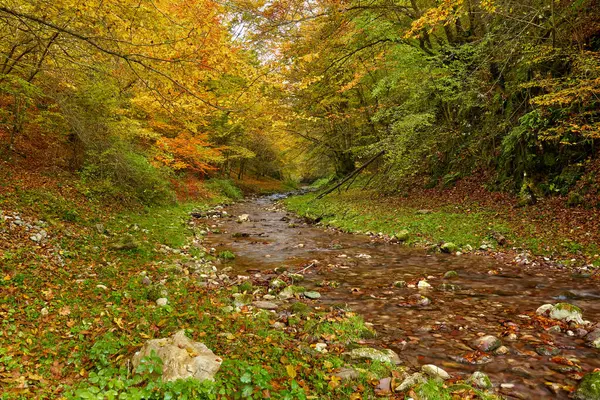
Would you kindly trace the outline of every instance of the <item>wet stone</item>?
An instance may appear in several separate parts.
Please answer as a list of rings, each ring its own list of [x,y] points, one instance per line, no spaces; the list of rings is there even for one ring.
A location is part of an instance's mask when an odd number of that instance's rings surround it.
[[[302,294],[307,298],[312,299],[319,299],[321,296],[321,294],[315,291],[307,291]]]
[[[561,350],[553,346],[546,345],[542,345],[535,348],[536,353],[542,356],[555,356],[559,354],[560,354]]]
[[[428,376],[432,378],[438,378],[442,380],[447,380],[451,378],[451,377],[446,371],[441,368],[431,364],[427,364],[429,365],[424,365],[421,367],[421,371]]]
[[[491,352],[499,348],[502,344],[501,340],[494,336],[490,335],[488,335],[478,338],[473,341],[473,347],[481,351],[486,352]]]
[[[492,383],[489,377],[484,373],[480,371],[476,371],[468,378],[467,382],[481,389],[491,389],[492,387]]]
[[[458,273],[455,271],[451,270],[446,272],[443,277],[445,279],[451,279],[456,278],[458,277]]]

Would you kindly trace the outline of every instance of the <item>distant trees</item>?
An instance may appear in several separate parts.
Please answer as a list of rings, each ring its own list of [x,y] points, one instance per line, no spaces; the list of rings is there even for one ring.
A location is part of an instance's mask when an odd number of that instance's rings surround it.
[[[211,0],[83,1],[8,0],[0,5],[0,146],[4,158],[23,158],[24,165],[44,157],[51,146],[59,146],[50,162],[77,170],[93,190],[126,197],[132,195],[147,201],[151,196],[170,197],[168,180],[176,174],[187,173],[202,177],[228,167],[232,161],[251,167],[257,150],[268,152],[273,143],[262,140],[256,131],[259,124],[267,135],[271,129],[265,121],[277,107],[268,105],[272,98],[265,96],[263,90],[270,85],[255,55],[233,39],[230,32],[228,9]],[[37,154],[27,154],[40,145],[45,149]]]

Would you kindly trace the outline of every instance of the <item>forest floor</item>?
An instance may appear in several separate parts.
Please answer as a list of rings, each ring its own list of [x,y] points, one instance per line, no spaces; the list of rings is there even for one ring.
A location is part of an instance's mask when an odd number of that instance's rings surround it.
[[[355,364],[351,380],[340,377],[347,360],[342,355],[345,345],[323,353],[315,349],[314,338],[325,338],[336,343],[361,343],[373,333],[357,314],[334,307],[306,308],[307,299],[301,296],[286,306],[283,322],[272,313],[239,301],[240,295],[261,296],[270,288],[227,273],[228,254],[215,254],[201,244],[208,224],[199,224],[189,215],[231,200],[221,194],[165,207],[134,207],[90,201],[68,175],[38,174],[0,168],[0,320],[0,398],[85,398],[94,399],[187,398],[373,398],[383,377],[402,378],[403,368],[386,362],[370,361]],[[468,202],[425,202],[427,194],[422,198],[377,200],[377,208],[366,194],[351,193],[326,198],[318,207],[327,207],[327,220],[332,224],[333,212],[347,206],[339,225],[346,229],[360,225],[363,230],[390,232],[399,227],[410,229],[413,242],[454,240],[460,246],[487,238],[491,229],[504,233],[510,242],[522,238],[514,233],[508,220],[498,218]],[[129,361],[148,339],[168,337],[182,328],[193,339],[204,343],[224,360],[215,382],[200,384],[185,382],[157,383],[156,374],[160,366],[146,365],[135,374]],[[430,392],[429,398],[494,398],[461,382],[445,385],[432,381],[409,394],[416,398]],[[292,198],[288,204],[301,213],[312,214],[314,205],[308,197]],[[578,244],[582,261],[587,259],[593,239]],[[423,207],[431,208],[432,213],[414,214]],[[158,298],[167,298],[167,305],[159,306]],[[287,275],[281,275],[286,285],[293,281]]]
[[[249,303],[256,296],[261,296],[270,288],[257,286],[253,280],[228,275],[227,260],[232,255],[212,253],[201,244],[210,221],[199,222],[190,215],[232,200],[220,195],[163,207],[130,207],[122,204],[92,201],[85,196],[74,178],[49,172],[44,174],[0,167],[0,357],[0,399],[120,399],[341,398],[348,399],[373,398],[381,377],[400,376],[404,368],[383,361],[369,360],[357,363],[352,371],[344,371],[343,345],[338,350],[331,344],[329,352],[317,351],[311,337],[335,338],[336,343],[357,343],[374,334],[359,315],[334,307],[308,307],[306,298],[295,294],[280,316]],[[151,358],[134,370],[130,360],[148,339],[169,337],[182,328],[191,339],[205,343],[223,362],[214,382],[180,381],[163,383],[156,377],[162,366]],[[418,390],[444,394],[459,392],[471,397],[494,398],[463,384],[443,386],[433,381]],[[290,284],[291,278],[281,275],[282,282]],[[270,191],[274,183],[266,181],[265,186]]]

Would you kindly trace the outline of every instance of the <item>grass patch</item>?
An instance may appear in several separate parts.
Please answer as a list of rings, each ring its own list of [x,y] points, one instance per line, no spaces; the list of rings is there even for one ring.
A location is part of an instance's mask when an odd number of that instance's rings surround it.
[[[328,196],[319,200],[315,200],[316,194],[312,193],[301,196],[292,197],[285,200],[287,207],[291,210],[302,216],[315,220],[319,220],[325,225],[333,226],[347,232],[365,233],[370,232],[392,235],[405,230],[410,231],[407,243],[412,244],[451,242],[461,246],[469,245],[476,247],[488,240],[490,232],[498,232],[510,236],[510,229],[490,213],[482,212],[462,212],[448,207],[425,214],[420,214],[417,208],[392,205],[388,203],[374,201],[364,192],[358,194],[351,192]]]

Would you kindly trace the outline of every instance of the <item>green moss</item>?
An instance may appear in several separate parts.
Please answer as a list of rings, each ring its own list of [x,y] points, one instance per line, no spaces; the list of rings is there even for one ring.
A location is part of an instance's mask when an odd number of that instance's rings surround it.
[[[239,292],[247,292],[249,293],[253,291],[253,285],[251,281],[247,280],[247,281],[242,282],[238,287]]]
[[[580,383],[578,388],[575,393],[573,397],[576,400],[600,400],[600,372],[593,372],[584,376]]]

